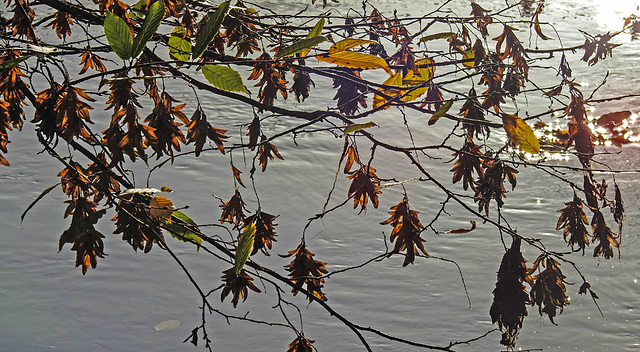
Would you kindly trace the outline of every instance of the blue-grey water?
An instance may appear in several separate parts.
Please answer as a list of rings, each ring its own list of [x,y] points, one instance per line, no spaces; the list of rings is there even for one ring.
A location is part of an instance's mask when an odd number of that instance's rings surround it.
[[[108,255],[84,276],[74,266],[75,254],[66,247],[58,254],[58,237],[69,225],[63,218],[66,197],[57,189],[40,201],[20,224],[20,215],[42,190],[58,182],[59,163],[45,155],[33,140],[32,127],[26,126],[24,132],[11,134],[8,158],[13,166],[0,168],[0,234],[0,351],[194,351],[202,349],[181,343],[200,322],[199,297],[187,278],[167,253],[156,248],[147,254],[133,252],[113,231],[112,224],[104,219],[100,225]],[[456,266],[436,259],[420,259],[414,264],[403,269],[401,256],[328,278],[324,289],[333,308],[356,323],[419,342],[438,345],[475,338],[494,328],[488,314],[497,271],[503,251],[499,233],[490,225],[481,224],[469,234],[436,236],[425,232],[427,250],[432,255],[456,261],[462,269],[471,302],[471,309]],[[615,176],[625,197],[627,214],[620,259],[604,260],[576,254],[571,256],[599,295],[603,318],[589,297],[577,295],[579,285],[567,286],[571,301],[554,325],[530,308],[518,341],[518,348],[549,351],[640,351],[640,239],[638,215],[639,181],[636,173]],[[320,211],[332,184],[343,142],[330,134],[298,135],[297,147],[289,137],[274,142],[286,160],[270,162],[267,172],[255,175],[263,211],[279,215],[276,241],[271,257],[256,256],[257,261],[278,269],[288,261],[277,257],[296,247],[307,219]],[[379,207],[359,215],[349,205],[323,222],[314,222],[306,232],[308,246],[330,271],[356,265],[383,252],[390,229],[377,224],[387,218],[388,208],[401,200],[402,190],[397,187],[384,188]],[[214,153],[195,158],[185,157],[151,174],[151,187],[169,186],[176,192],[169,196],[179,206],[190,205],[189,214],[197,223],[216,223],[220,213],[215,195],[228,200],[232,181],[226,157]],[[504,215],[521,234],[542,239],[549,248],[566,249],[561,233],[555,229],[559,209],[571,198],[571,190],[538,171],[520,168],[518,187],[507,195]],[[637,10],[638,1],[548,0],[543,19],[554,24],[567,47],[584,42],[578,28],[594,34],[620,29],[624,17]],[[640,42],[623,35],[615,41],[625,44],[614,51],[614,56],[591,67],[580,61],[581,51],[569,55],[574,73],[586,94],[610,72],[608,82],[600,91],[602,97],[638,92]],[[285,351],[294,334],[288,329],[225,321],[215,314],[206,318],[215,351]],[[304,331],[319,351],[364,351],[355,335],[315,304],[307,306],[300,297],[286,298],[299,304],[304,316]],[[186,244],[170,240],[170,245],[206,290],[217,287],[227,265]],[[228,300],[220,305],[217,292],[212,298],[217,308],[235,315],[280,322],[272,287],[258,285],[272,295],[249,293],[249,299],[234,310]],[[240,129],[235,125],[253,114],[246,106],[230,106],[228,100],[205,95],[199,97],[215,127],[228,128],[236,140]],[[411,181],[406,185],[413,207],[419,211],[423,223],[428,222],[446,197],[431,186]],[[380,177],[407,179],[417,175],[407,161],[379,150],[374,164]],[[371,130],[377,137],[405,146],[409,143],[398,114],[391,112],[375,119],[381,128]],[[438,2],[385,0],[378,6],[388,14],[397,7],[399,16],[417,16],[433,9]],[[620,153],[601,157],[613,169],[640,170],[637,144],[613,150]],[[456,347],[460,351],[500,351],[499,333],[495,332],[476,342]],[[469,215],[449,206],[449,214],[434,224],[443,230],[468,226]],[[422,160],[437,179],[448,182],[451,176],[446,152],[441,160]],[[631,99],[595,106],[593,114],[629,109],[638,113],[640,101]],[[300,109],[323,108],[330,105],[334,92],[317,89]],[[417,349],[365,334],[374,351],[413,351]],[[438,143],[445,127],[413,129],[419,144]],[[310,1],[260,2],[278,11],[294,12],[308,5]],[[267,135],[296,125],[298,121],[285,117],[265,125]],[[345,198],[349,182],[340,174],[331,205]],[[329,7],[344,14],[349,7],[361,8],[361,1],[342,1]],[[462,16],[469,13],[468,1],[456,0],[447,6]],[[195,102],[190,89],[173,89],[174,97],[188,103]],[[167,320],[181,321],[175,330],[154,331],[155,325]],[[250,189],[241,190],[251,212],[255,210],[255,200]],[[566,263],[562,268],[570,282],[579,282],[579,277]],[[498,9],[506,2],[497,0],[479,2],[487,9]],[[137,186],[145,186],[146,170],[137,165]],[[406,118],[416,126],[426,118],[409,111]],[[531,262],[539,253],[523,245],[523,255]],[[553,73],[536,80],[551,85],[558,80]],[[526,109],[540,111],[536,98],[532,96]],[[96,108],[93,119],[108,118],[108,113]],[[242,165],[242,154],[234,153],[235,166]],[[295,324],[299,324],[295,311],[287,310]],[[532,36],[530,46],[558,44],[537,43]],[[206,231],[225,234],[212,226]],[[317,87],[328,87],[319,77]],[[247,169],[243,175],[246,185],[249,181]]]

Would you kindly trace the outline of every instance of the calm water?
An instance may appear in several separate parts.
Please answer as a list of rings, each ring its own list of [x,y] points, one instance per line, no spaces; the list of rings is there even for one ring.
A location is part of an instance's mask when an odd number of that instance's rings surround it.
[[[58,182],[59,164],[41,154],[30,139],[13,134],[8,157],[13,166],[0,168],[1,193],[0,212],[0,351],[200,351],[182,342],[199,322],[198,295],[168,254],[154,248],[149,254],[134,253],[104,220],[102,226],[108,256],[84,277],[73,265],[75,258],[68,246],[57,254],[58,238],[68,225],[62,218],[65,197],[57,190],[38,203],[21,225],[19,215],[42,190]],[[429,254],[457,261],[463,271],[472,305],[470,310],[457,269],[452,264],[433,259],[419,260],[418,264],[401,269],[402,258],[395,258],[328,279],[324,289],[332,306],[354,322],[424,343],[445,345],[449,342],[474,338],[493,328],[488,312],[503,249],[496,229],[482,224],[466,235],[426,235]],[[640,351],[640,244],[638,226],[640,182],[634,173],[616,176],[626,201],[627,214],[621,259],[607,261],[577,255],[573,256],[599,296],[604,319],[589,298],[577,295],[578,285],[568,287],[571,303],[553,325],[531,308],[518,342],[519,348],[558,351]],[[258,174],[256,183],[264,211],[281,215],[277,220],[278,240],[270,258],[257,257],[260,262],[276,268],[287,263],[274,254],[287,252],[296,245],[307,218],[319,212],[331,185],[343,141],[328,135],[299,135],[297,148],[289,138],[275,143],[286,160],[271,162],[266,174]],[[390,230],[377,224],[387,218],[388,208],[402,199],[400,189],[386,188],[379,207],[359,216],[347,206],[343,214],[312,224],[307,233],[308,246],[331,271],[362,262],[384,251],[383,236]],[[152,174],[151,186],[167,185],[176,191],[170,197],[177,205],[192,205],[188,212],[198,223],[217,223],[219,202],[213,197],[202,207],[203,194],[214,194],[228,200],[232,183],[225,158],[216,154],[176,160],[174,167]],[[505,214],[523,235],[541,238],[551,248],[562,250],[565,246],[560,232],[555,230],[557,211],[572,193],[545,175],[520,169],[517,189],[507,195]],[[584,41],[577,28],[594,34],[621,28],[620,18],[636,11],[636,2],[548,0],[544,18],[555,24],[566,45],[577,45]],[[585,95],[602,80],[609,69],[611,82],[601,89],[601,97],[638,92],[640,43],[623,36],[616,41],[626,44],[593,69],[578,61],[582,53],[570,55],[574,75],[585,88]],[[235,322],[230,326],[212,315],[208,325],[217,351],[283,351],[294,337],[288,329],[259,327]],[[320,351],[363,351],[356,337],[321,309],[297,300],[305,313],[305,333]],[[189,244],[170,243],[205,288],[216,288],[227,265],[193,249]],[[227,101],[205,95],[205,109],[217,127],[229,128],[232,134],[238,134],[237,124],[252,113],[242,105],[229,109]],[[275,321],[281,320],[276,311],[269,309],[276,301],[269,295],[251,293],[248,300],[233,311],[228,301],[218,307],[231,313]],[[430,186],[408,183],[412,206],[420,211],[423,224],[437,211],[444,196]],[[404,161],[380,151],[374,164],[380,177],[408,178],[416,175]],[[636,145],[631,145],[604,159],[613,169],[640,169]],[[380,9],[398,8],[398,15],[416,15],[433,9],[432,2],[386,0]],[[392,127],[399,117],[391,113],[378,122],[385,127],[373,132],[381,138],[407,144],[404,130]],[[459,351],[499,351],[498,332],[468,346],[460,345]],[[467,226],[470,217],[450,206],[450,215],[435,224],[442,229]],[[375,351],[413,351],[408,347],[366,335]],[[638,111],[640,101],[631,100],[596,107],[594,114],[627,109]],[[314,91],[304,108],[330,106],[333,92]],[[437,160],[430,163],[434,177],[448,182],[450,165]],[[441,129],[414,130],[420,141],[439,141]],[[309,2],[261,2],[265,5],[291,12]],[[269,124],[267,134],[296,125],[296,120],[284,118]],[[179,320],[182,324],[173,330],[154,332],[154,325],[166,320]],[[334,194],[334,204],[345,197],[348,182],[341,176]],[[456,1],[450,6],[461,15],[469,14],[467,1]],[[347,7],[361,8],[360,1],[343,1],[334,7],[345,14]],[[190,91],[176,91],[175,98],[191,103]],[[562,267],[571,283],[579,278],[566,264]],[[242,193],[252,212],[255,202],[248,189]],[[487,9],[500,7],[505,1],[481,1]],[[524,255],[530,262],[539,254],[525,247]],[[138,186],[144,186],[145,170],[138,170]],[[555,82],[555,76],[538,78],[538,82]],[[419,121],[425,117],[408,115],[409,121]],[[328,86],[317,79],[317,87]]]

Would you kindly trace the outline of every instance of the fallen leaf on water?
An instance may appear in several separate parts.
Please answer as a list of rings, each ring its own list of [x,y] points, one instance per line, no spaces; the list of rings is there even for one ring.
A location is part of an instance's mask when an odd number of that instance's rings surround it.
[[[181,324],[180,320],[165,320],[155,325],[155,331],[163,331],[172,330],[176,328]]]
[[[460,234],[467,233],[474,230],[476,227],[476,222],[474,221],[470,221],[471,225],[471,227],[469,228],[464,228],[454,229],[450,230],[438,231],[438,234]]]

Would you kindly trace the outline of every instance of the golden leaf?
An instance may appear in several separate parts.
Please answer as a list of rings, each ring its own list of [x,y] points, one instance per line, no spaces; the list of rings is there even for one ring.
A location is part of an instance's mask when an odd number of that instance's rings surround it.
[[[509,139],[513,143],[518,146],[523,150],[531,154],[538,154],[540,150],[539,142],[530,126],[527,125],[525,121],[515,115],[502,114],[503,125]]]
[[[392,86],[403,86],[402,79],[402,73],[391,74],[388,79],[383,82],[383,85]],[[382,93],[391,97],[397,96],[403,94],[403,92],[401,89],[391,88],[381,88],[377,89]],[[387,102],[387,99],[380,95],[376,94],[373,99],[373,107],[374,109],[378,108]],[[389,107],[388,106],[383,108],[385,109]]]
[[[352,48],[357,46],[376,43],[375,41],[359,39],[346,38],[332,45],[330,49],[329,48],[329,53],[332,54],[339,52],[345,51]]]
[[[391,70],[390,70],[386,61],[379,57],[367,54],[345,51],[341,52],[337,52],[330,54],[318,55],[314,57],[320,61],[332,63],[337,65],[351,68],[368,69],[375,69],[380,68],[384,69],[387,73],[392,74]]]

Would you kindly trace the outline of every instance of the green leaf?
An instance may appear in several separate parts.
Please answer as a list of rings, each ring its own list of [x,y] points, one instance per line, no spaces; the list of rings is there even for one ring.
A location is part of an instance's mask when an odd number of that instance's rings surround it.
[[[200,236],[190,229],[198,229],[197,225],[190,217],[178,210],[174,210],[172,214],[172,221],[163,220],[163,227],[175,238],[181,241],[186,242],[195,242],[198,246],[198,247],[202,244],[203,240]]]
[[[326,38],[319,36],[315,36],[315,37],[303,39],[279,51],[275,56],[275,58],[287,57],[295,54],[304,50],[310,49],[323,42],[326,41]]]
[[[444,114],[446,114],[453,104],[453,100],[449,100],[451,101],[448,101],[434,113],[428,122],[428,125],[432,125],[436,123]]]
[[[215,13],[211,14],[209,19],[202,29],[199,36],[196,38],[196,42],[193,51],[193,58],[194,60],[200,57],[204,52],[209,44],[215,37],[219,30],[222,23],[228,12],[230,5],[230,1],[226,1],[221,3]]]
[[[442,33],[437,33],[422,37],[419,41],[419,43],[420,43],[437,39],[445,39],[449,38],[454,35],[454,33],[448,32],[440,32]]]
[[[133,41],[132,50],[132,57],[136,57],[141,54],[146,45],[147,42],[157,30],[165,14],[164,3],[162,0],[158,0],[150,6],[140,31]]]
[[[238,245],[236,250],[235,261],[235,273],[239,274],[248,259],[254,243],[255,238],[256,228],[255,224],[253,222],[246,226],[240,237]]]
[[[32,55],[25,55],[9,60],[5,61],[4,63],[0,64],[0,71],[11,68],[30,57]]]
[[[147,4],[147,0],[139,0],[138,2],[133,5],[131,5],[130,10],[129,17],[132,19],[137,21],[143,19],[145,15],[145,9]]]
[[[531,154],[538,154],[540,150],[539,142],[530,126],[527,125],[525,121],[515,115],[503,114],[502,115],[503,126],[510,141],[521,148],[522,150]]]
[[[132,52],[133,40],[131,32],[126,22],[121,18],[112,13],[108,12],[105,18],[104,27],[105,34],[110,46],[117,55],[123,60],[127,60],[132,57]]]
[[[169,56],[177,60],[184,61],[189,61],[192,48],[190,37],[186,34],[186,30],[180,26],[176,26],[172,32],[170,37],[168,41],[169,49]]]
[[[370,121],[371,122],[363,123],[351,124],[344,129],[344,134],[348,134],[356,131],[372,127],[377,126],[374,122]]]
[[[69,228],[63,232],[59,240],[59,251],[61,251],[65,243],[72,243],[80,236],[92,229],[94,224],[106,213],[106,208],[91,214],[87,217],[73,217],[72,222]]]
[[[324,27],[325,23],[325,19],[323,18],[321,18],[312,29],[307,36],[307,38],[311,38],[316,36],[320,36]]]
[[[29,210],[40,200],[45,196],[52,190],[57,186],[61,184],[59,183],[49,187],[42,192],[26,209],[21,215],[20,220],[21,218],[21,224]]]
[[[219,65],[203,65],[202,71],[206,79],[217,88],[230,92],[237,92],[250,93],[244,85],[241,77],[239,73],[231,68]]]
[[[306,38],[312,38],[318,36],[320,36],[324,27],[325,23],[325,19],[321,18],[311,30],[308,34]],[[301,56],[305,56],[309,53],[310,49],[305,49],[300,52]]]

